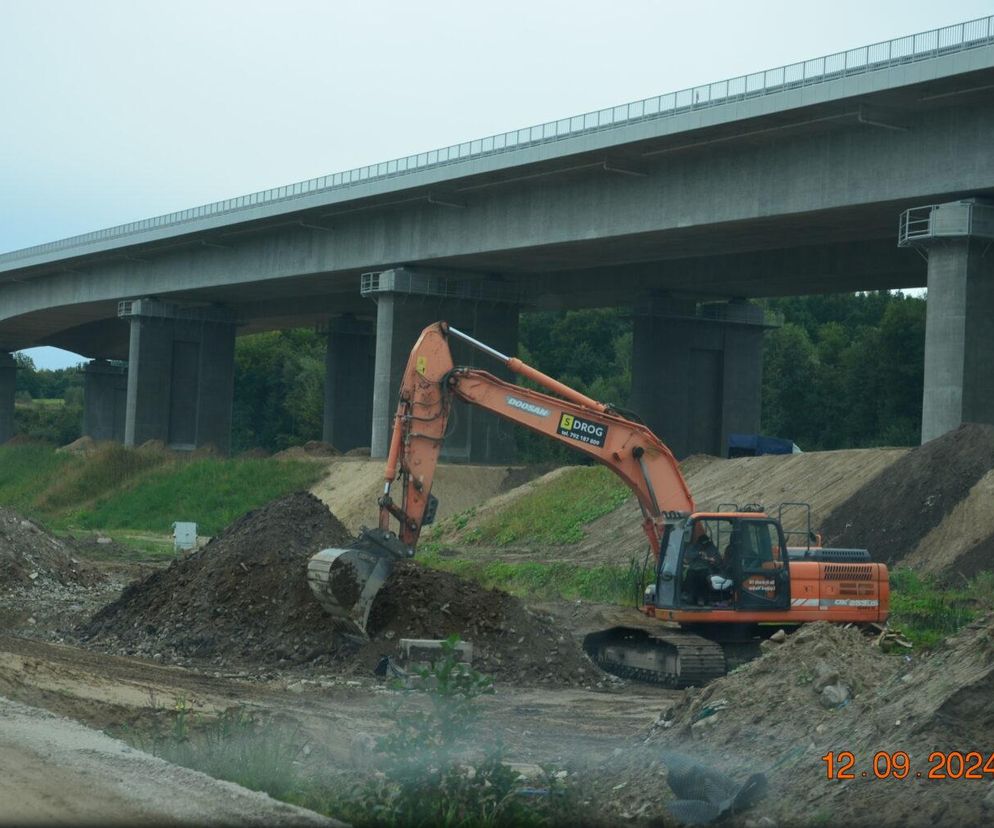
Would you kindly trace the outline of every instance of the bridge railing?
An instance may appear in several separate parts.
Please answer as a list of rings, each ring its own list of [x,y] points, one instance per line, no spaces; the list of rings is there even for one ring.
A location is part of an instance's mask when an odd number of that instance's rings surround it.
[[[779,67],[660,95],[386,161],[101,230],[42,244],[0,255],[0,264],[200,219],[245,210],[261,205],[292,200],[316,193],[347,188],[375,180],[388,179],[485,156],[497,155],[541,144],[730,103],[957,52],[994,44],[994,15]]]

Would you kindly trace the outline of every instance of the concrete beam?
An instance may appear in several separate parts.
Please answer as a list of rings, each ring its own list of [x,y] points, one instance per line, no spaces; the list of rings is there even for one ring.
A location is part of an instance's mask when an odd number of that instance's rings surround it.
[[[130,320],[131,329],[124,442],[129,446],[139,446],[150,440],[158,440],[173,448],[185,450],[211,445],[224,454],[229,451],[234,377],[234,322],[222,308],[184,309],[151,300],[135,300],[121,313]]]
[[[328,322],[323,428],[323,440],[343,452],[362,447],[370,448],[371,443],[376,340],[374,323],[344,315]]]
[[[98,441],[107,440],[123,443],[125,436],[125,424],[127,408],[127,395],[128,371],[126,366],[111,363],[105,360],[94,360],[87,364],[84,370],[84,397],[82,434]]]
[[[381,292],[375,295],[377,306],[376,340],[372,427],[372,457],[386,458],[398,399],[401,379],[411,350],[422,330],[433,322],[444,320],[505,353],[517,352],[518,324],[518,309],[516,305],[487,300],[450,299],[428,293]],[[450,422],[450,431],[440,455],[446,462],[505,463],[514,461],[514,441],[513,426],[489,413],[456,402]],[[462,343],[452,342],[451,347],[457,365],[479,365],[480,355]],[[481,366],[504,378],[513,379],[503,367],[495,364]]]
[[[0,353],[0,444],[4,443],[14,435],[15,431],[14,417],[15,407],[16,379],[17,365],[12,355],[5,353]]]
[[[766,326],[760,308],[751,305],[731,303],[712,318],[704,318],[695,311],[694,303],[672,297],[660,297],[649,306],[637,309],[634,322],[632,378],[632,408],[680,459],[699,452],[723,457],[729,433],[757,433],[760,426],[762,367],[762,338]]]

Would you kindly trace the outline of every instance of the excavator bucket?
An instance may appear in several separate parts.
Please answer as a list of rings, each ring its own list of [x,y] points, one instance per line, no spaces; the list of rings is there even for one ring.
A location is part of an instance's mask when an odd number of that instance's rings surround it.
[[[375,597],[391,573],[394,562],[399,556],[395,548],[396,542],[391,533],[364,529],[361,535],[348,547],[323,549],[308,561],[308,582],[313,593],[323,607],[335,620],[338,626],[348,632],[367,635],[366,626]]]

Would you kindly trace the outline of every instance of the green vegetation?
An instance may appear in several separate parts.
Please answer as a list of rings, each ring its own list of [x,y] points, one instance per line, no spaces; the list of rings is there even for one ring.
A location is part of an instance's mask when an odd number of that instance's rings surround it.
[[[983,613],[994,610],[994,572],[982,572],[959,587],[944,586],[907,568],[893,570],[890,575],[891,587],[889,624],[898,629],[914,644],[927,647],[932,646],[957,631]]]
[[[487,587],[497,588],[522,598],[534,600],[579,599],[592,602],[633,605],[636,595],[640,597],[646,583],[643,574],[643,561],[630,560],[627,566],[607,565],[592,567],[580,567],[567,562],[544,563],[538,562],[508,562],[480,558],[474,559],[446,557],[433,547],[427,551],[422,550],[418,557],[420,563],[476,581]]]
[[[324,473],[322,465],[310,462],[267,459],[224,459],[213,457],[184,457],[165,450],[125,448],[110,444],[86,456],[56,453],[53,447],[44,444],[24,443],[0,446],[0,501],[58,529],[134,530],[140,532],[170,533],[173,520],[197,521],[201,534],[214,534],[243,513],[290,491],[309,488]]]
[[[567,545],[576,543],[584,538],[584,526],[620,506],[631,493],[609,469],[599,466],[572,468],[514,501],[512,505],[484,518],[468,531],[462,532],[475,514],[471,511],[444,521],[429,534],[428,541],[435,542],[460,531],[460,544],[506,546],[513,544],[543,545]]]
[[[440,658],[428,668],[417,671],[415,689],[395,681],[393,699],[385,713],[390,722],[386,735],[376,741],[364,769],[324,765],[324,759],[311,757],[306,735],[293,723],[263,719],[242,709],[231,709],[212,719],[193,714],[182,699],[173,710],[162,711],[145,730],[127,726],[112,734],[141,749],[173,762],[360,826],[536,826],[575,823],[579,815],[564,782],[547,773],[538,797],[506,762],[502,744],[486,729],[478,699],[494,692],[491,679],[457,660],[458,635],[444,642]]]

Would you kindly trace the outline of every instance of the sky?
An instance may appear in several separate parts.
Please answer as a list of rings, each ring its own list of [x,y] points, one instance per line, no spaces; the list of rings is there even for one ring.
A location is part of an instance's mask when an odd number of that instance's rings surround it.
[[[11,250],[391,158],[984,16],[993,12],[989,0],[836,0],[816,3],[803,0],[698,0],[694,3],[644,0],[503,0],[499,3],[314,0],[171,0],[167,4],[136,0],[0,0],[0,253]],[[62,367],[80,359],[53,348],[29,350],[39,367]]]

